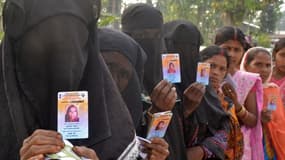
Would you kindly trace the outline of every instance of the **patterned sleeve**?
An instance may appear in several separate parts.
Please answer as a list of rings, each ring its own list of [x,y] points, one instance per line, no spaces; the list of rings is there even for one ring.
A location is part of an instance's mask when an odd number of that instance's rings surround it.
[[[223,130],[218,130],[214,135],[214,136],[206,138],[202,143],[201,146],[203,148],[204,152],[204,159],[213,158],[218,158],[223,160],[225,156],[224,155],[225,151],[227,147],[228,136],[227,132]]]

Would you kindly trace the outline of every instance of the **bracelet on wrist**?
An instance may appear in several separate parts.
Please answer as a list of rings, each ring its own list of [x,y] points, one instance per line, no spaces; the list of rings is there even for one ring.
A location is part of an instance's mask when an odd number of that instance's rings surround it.
[[[242,105],[240,110],[235,113],[239,116],[239,117],[244,115],[246,111],[245,107]]]

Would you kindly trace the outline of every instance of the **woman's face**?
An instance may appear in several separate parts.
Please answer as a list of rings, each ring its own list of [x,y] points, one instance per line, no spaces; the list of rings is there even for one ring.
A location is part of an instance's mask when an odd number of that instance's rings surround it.
[[[206,69],[201,69],[201,75],[199,76],[203,77],[206,76]]]
[[[164,128],[165,127],[165,123],[162,121],[160,122],[159,123],[157,129],[158,130],[160,130]]]
[[[169,69],[175,69],[175,67],[173,63],[169,63]]]
[[[231,64],[230,62],[231,67],[239,68],[239,64],[241,60],[244,53],[244,49],[240,42],[235,40],[230,40],[228,41],[227,41],[221,45],[219,46],[222,48],[227,50],[231,58]]]
[[[78,112],[76,107],[71,107],[68,113],[68,114],[70,121],[72,121],[77,120],[78,116]]]
[[[271,58],[267,53],[263,52],[258,52],[260,53],[257,53],[253,60],[247,65],[245,65],[245,67],[246,71],[254,73],[259,73],[261,78],[264,84],[269,77],[271,72]]]
[[[276,53],[275,58],[275,67],[280,71],[284,73],[285,73],[285,47],[283,48]]]
[[[217,90],[218,88],[219,90],[220,85],[223,81],[227,73],[227,61],[225,57],[221,55],[216,55],[210,58],[203,62],[206,62],[210,64],[211,65],[209,78],[210,80],[210,82],[213,88]]]
[[[132,66],[128,59],[123,55],[119,53],[115,52],[116,53],[106,53],[102,54],[105,61],[112,75],[112,76],[118,87],[120,92],[123,92],[124,90],[127,86],[130,78],[131,78],[132,74]]]

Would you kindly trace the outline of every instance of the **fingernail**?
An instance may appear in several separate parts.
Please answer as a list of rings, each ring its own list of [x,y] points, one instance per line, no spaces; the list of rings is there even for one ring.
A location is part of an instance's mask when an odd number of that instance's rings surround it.
[[[59,133],[58,132],[57,138],[62,139],[62,135]]]
[[[77,151],[79,149],[77,148],[79,147],[75,146],[74,145],[73,150]]]
[[[56,146],[58,147],[55,149],[60,150],[63,148],[61,146]]]

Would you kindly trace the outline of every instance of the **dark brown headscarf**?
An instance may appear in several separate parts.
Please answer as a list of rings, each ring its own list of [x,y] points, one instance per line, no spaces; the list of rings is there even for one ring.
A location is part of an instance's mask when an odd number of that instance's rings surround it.
[[[105,28],[101,28],[103,29],[99,29],[99,34],[100,50],[104,58],[108,55],[108,56],[112,56],[116,54],[120,54],[130,62],[131,66],[127,66],[130,68],[122,71],[118,70],[121,66],[117,66],[123,63],[118,60],[111,61],[116,64],[109,64],[106,62],[110,70],[114,72],[119,72],[117,73],[112,73],[120,77],[115,80],[120,81],[119,79],[129,77],[127,86],[120,92],[130,112],[136,128],[140,127],[140,123],[143,115],[143,109],[141,99],[142,88],[141,84],[142,84],[143,69],[146,58],[146,55],[142,48],[129,36],[121,32]],[[128,69],[132,73],[126,73]],[[126,74],[131,75],[126,77]]]
[[[143,81],[146,91],[150,94],[157,83],[162,79],[161,58],[161,53],[163,49],[163,45],[161,33],[163,24],[163,18],[161,12],[155,8],[146,4],[134,4],[125,9],[122,16],[122,31],[126,33],[131,36],[134,40],[138,42],[147,54],[147,60],[144,69],[144,76]]]
[[[132,121],[128,111],[120,95],[102,58],[98,53],[98,45],[96,23],[99,15],[100,1],[96,0],[87,0],[83,1],[73,0],[8,0],[5,5],[4,12],[4,24],[6,33],[2,45],[1,62],[3,79],[0,83],[4,85],[4,93],[1,89],[1,95],[4,94],[7,99],[5,105],[10,111],[4,117],[11,117],[13,129],[17,139],[17,143],[11,145],[20,146],[25,138],[31,134],[34,130],[39,128],[43,129],[56,130],[57,110],[57,93],[60,91],[73,91],[84,90],[88,91],[89,96],[89,138],[82,140],[75,140],[71,142],[76,145],[83,145],[95,149],[100,159],[116,159],[132,141],[134,137],[134,129]],[[121,118],[117,118],[119,114]]]

